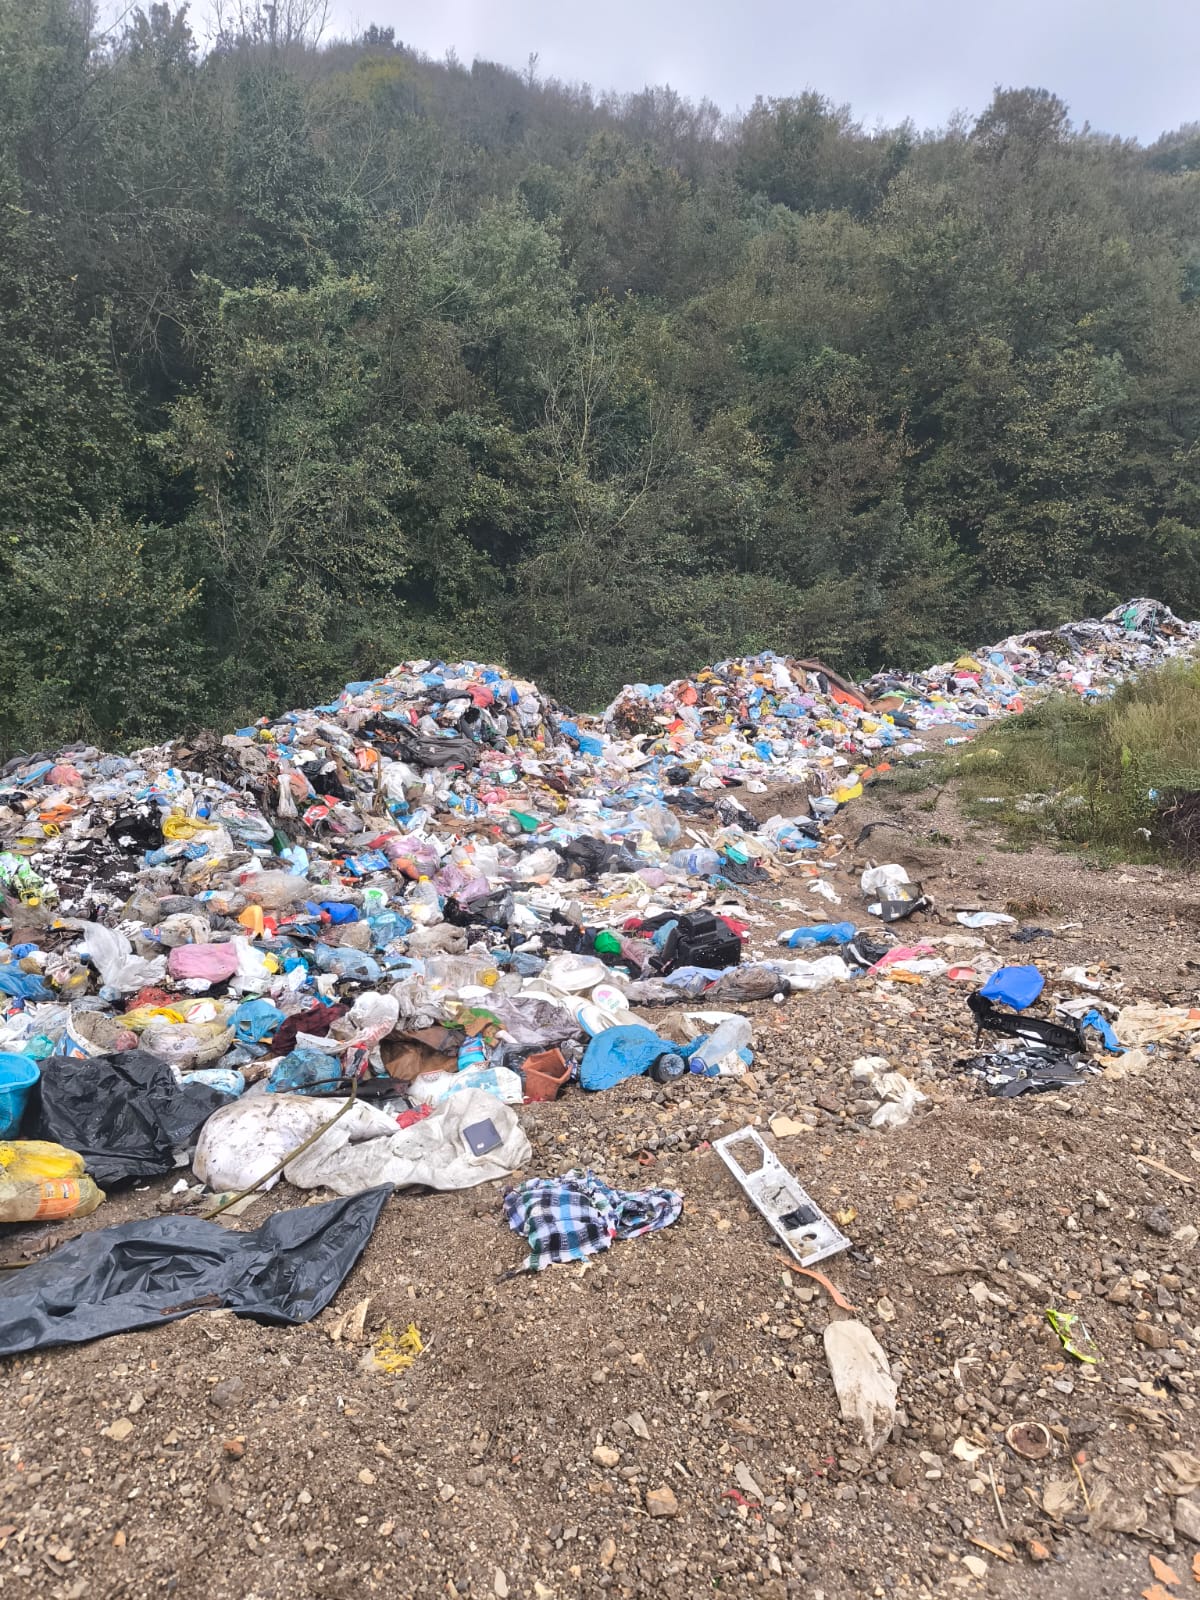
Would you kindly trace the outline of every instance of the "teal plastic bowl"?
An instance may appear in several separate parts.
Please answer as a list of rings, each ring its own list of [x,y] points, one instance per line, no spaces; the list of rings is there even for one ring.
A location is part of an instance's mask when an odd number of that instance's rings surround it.
[[[40,1069],[32,1058],[20,1054],[0,1053],[0,1138],[12,1138],[16,1136],[31,1090],[40,1079]]]

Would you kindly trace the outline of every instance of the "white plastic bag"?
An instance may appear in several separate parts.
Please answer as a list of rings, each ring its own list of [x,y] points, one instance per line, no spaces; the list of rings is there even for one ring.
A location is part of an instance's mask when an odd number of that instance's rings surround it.
[[[895,1423],[897,1386],[891,1375],[887,1356],[866,1325],[852,1319],[830,1322],[824,1330],[824,1347],[836,1390],[843,1420],[860,1423],[868,1452],[873,1455],[887,1439]]]
[[[866,897],[881,896],[885,898],[895,898],[893,891],[910,881],[906,870],[898,864],[879,865],[863,871],[860,881],[861,892]]]
[[[71,919],[69,925],[82,929],[83,935],[81,942],[84,952],[100,974],[102,986],[123,996],[132,994],[145,987],[158,984],[166,973],[166,957],[144,958],[134,955],[131,941],[121,931],[108,929],[97,923]]]

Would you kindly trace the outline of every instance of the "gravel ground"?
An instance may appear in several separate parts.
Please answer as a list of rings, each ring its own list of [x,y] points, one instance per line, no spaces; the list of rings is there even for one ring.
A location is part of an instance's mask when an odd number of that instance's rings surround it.
[[[617,1185],[671,1184],[687,1197],[680,1222],[579,1266],[508,1278],[524,1251],[501,1221],[498,1184],[458,1195],[398,1194],[332,1309],[313,1326],[277,1330],[206,1312],[156,1330],[1,1363],[0,1585],[7,1596],[130,1597],[166,1594],[217,1600],[360,1596],[762,1596],[1132,1596],[1152,1584],[1150,1555],[1166,1560],[1189,1592],[1200,1504],[1172,1493],[1200,1479],[1196,1437],[1198,1110],[1194,1061],[1166,1051],[1141,1076],[1101,1076],[1076,1089],[1005,1102],[983,1098],[953,1065],[975,1040],[961,985],[935,980],[913,986],[869,981],[751,1007],[759,1059],[748,1080],[688,1080],[664,1090],[643,1081],[523,1111],[539,1175],[586,1164]],[[1064,931],[1022,946],[1006,930],[986,936],[1011,960],[1036,960],[1049,975],[1069,964],[1105,963],[1123,998],[1195,1003],[1198,890],[1191,881],[1151,868],[1099,870],[1051,853],[1012,854],[941,800],[882,798],[853,809],[836,877],[846,915],[862,918],[853,872],[869,859],[901,861],[935,896],[937,909],[908,925],[928,937],[955,932],[954,905],[1008,906],[1024,924]],[[806,1127],[774,1145],[855,1246],[824,1267],[885,1348],[900,1389],[897,1428],[874,1458],[840,1416],[821,1337],[836,1309],[816,1283],[787,1271],[768,1231],[708,1144],[716,1134],[785,1114]],[[861,1054],[883,1054],[930,1096],[908,1127],[873,1133],[847,1068]],[[365,1370],[362,1357],[382,1327],[416,1322],[428,1348],[407,1373],[391,1379]],[[1080,1311],[1104,1357],[1092,1368],[1067,1356],[1044,1316],[1047,1305]],[[764,888],[756,944],[799,918],[783,901],[812,901],[793,880]],[[85,1227],[153,1213],[168,1180],[114,1197]],[[1013,1422],[1044,1423],[1050,1447],[1042,1460],[1024,1461],[1004,1441]],[[331,1339],[331,1322],[366,1297],[365,1340]],[[231,1225],[246,1228],[302,1196],[283,1187]],[[9,1229],[0,1256],[18,1260],[43,1230]]]

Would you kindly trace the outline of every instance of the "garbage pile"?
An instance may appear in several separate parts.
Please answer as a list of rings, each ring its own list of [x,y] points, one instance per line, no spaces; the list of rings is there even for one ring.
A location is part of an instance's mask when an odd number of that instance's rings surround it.
[[[456,1189],[507,1176],[531,1159],[518,1105],[606,1089],[632,1078],[739,1077],[753,1061],[751,1027],[740,1006],[884,972],[896,982],[937,974],[978,983],[991,975],[969,934],[905,946],[892,928],[929,903],[898,865],[865,873],[862,906],[842,920],[817,920],[836,892],[814,867],[830,856],[829,819],[915,728],[1000,714],[1064,684],[1095,695],[1148,664],[1197,645],[1200,630],[1153,602],[1135,601],[1100,620],[1026,635],[918,676],[881,676],[860,689],[816,662],[769,655],[725,663],[668,686],[629,686],[598,722],[563,713],[530,684],[478,663],[407,662],[380,679],[349,684],[334,701],[215,736],[115,756],[82,746],[10,762],[0,776],[0,1142],[0,1221],[88,1215],[112,1186],[170,1172],[187,1159],[219,1210],[279,1181],[348,1198],[410,1184]],[[746,959],[754,905],[798,867],[815,896],[812,921],[787,931],[767,959]],[[880,1129],[903,1122],[923,1097],[873,1057],[861,1073],[881,1101]],[[744,802],[780,781],[803,781],[807,815],[757,817]],[[609,1214],[600,1178],[587,1204]]]
[[[603,714],[604,726],[662,761],[673,758],[672,779],[706,789],[738,776],[752,790],[767,782],[823,779],[819,791],[841,802],[858,796],[860,782],[913,732],[949,723],[972,729],[979,720],[1016,713],[1054,692],[1073,692],[1088,700],[1108,695],[1128,677],[1200,646],[1200,622],[1184,622],[1158,601],[1136,598],[1100,618],[1015,635],[985,650],[911,674],[881,672],[861,686],[851,684],[818,661],[765,654],[728,660],[668,685],[628,684]]]

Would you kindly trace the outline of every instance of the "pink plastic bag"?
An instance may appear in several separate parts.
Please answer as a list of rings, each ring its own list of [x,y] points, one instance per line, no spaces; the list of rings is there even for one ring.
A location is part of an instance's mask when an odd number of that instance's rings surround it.
[[[215,944],[182,944],[171,951],[168,961],[168,971],[175,979],[200,979],[215,983],[231,978],[238,971],[238,953],[233,943]]]

